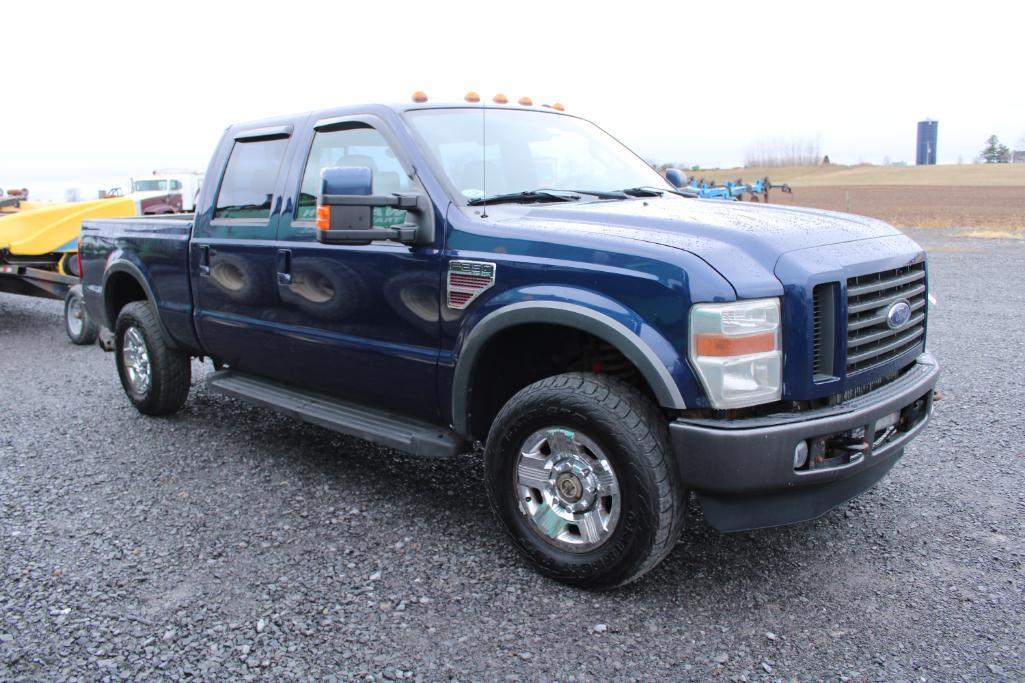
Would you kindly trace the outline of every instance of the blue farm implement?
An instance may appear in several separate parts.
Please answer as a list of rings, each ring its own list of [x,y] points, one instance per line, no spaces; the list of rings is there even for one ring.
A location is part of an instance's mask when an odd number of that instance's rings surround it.
[[[726,181],[721,185],[717,185],[715,181],[707,182],[703,179],[699,180],[692,176],[685,187],[697,193],[699,197],[706,198],[743,201],[746,195],[752,201],[756,202],[761,201],[768,202],[770,189],[778,189],[785,193],[791,193],[792,189],[786,184],[773,184],[767,176],[750,183],[745,183],[740,179],[733,181]]]

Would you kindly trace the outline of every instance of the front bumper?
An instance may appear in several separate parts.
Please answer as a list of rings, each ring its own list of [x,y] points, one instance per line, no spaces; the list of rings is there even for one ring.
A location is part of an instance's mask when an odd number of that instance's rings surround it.
[[[741,420],[678,419],[670,424],[671,441],[684,485],[696,492],[708,522],[721,531],[736,531],[782,525],[812,519],[867,490],[880,480],[903,454],[904,448],[926,424],[932,412],[933,391],[940,371],[934,357],[926,351],[901,377],[878,389],[834,407]],[[795,470],[794,459],[795,447],[804,440],[811,450],[810,464]]]

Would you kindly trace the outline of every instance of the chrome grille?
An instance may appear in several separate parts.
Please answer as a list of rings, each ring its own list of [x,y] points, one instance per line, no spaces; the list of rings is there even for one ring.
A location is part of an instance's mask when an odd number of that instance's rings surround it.
[[[846,371],[850,374],[879,365],[908,351],[921,343],[925,332],[926,294],[924,262],[891,270],[847,279],[847,298],[848,302]],[[887,316],[890,306],[903,299],[911,305],[911,316],[908,322],[894,330],[888,325]]]

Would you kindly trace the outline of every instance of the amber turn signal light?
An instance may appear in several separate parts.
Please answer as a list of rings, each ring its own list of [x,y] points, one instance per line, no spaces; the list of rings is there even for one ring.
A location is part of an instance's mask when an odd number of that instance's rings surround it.
[[[331,206],[318,206],[316,213],[316,228],[319,230],[330,230],[331,214]]]
[[[775,334],[767,332],[736,337],[731,337],[715,334],[704,333],[696,335],[696,356],[737,356],[775,351]]]

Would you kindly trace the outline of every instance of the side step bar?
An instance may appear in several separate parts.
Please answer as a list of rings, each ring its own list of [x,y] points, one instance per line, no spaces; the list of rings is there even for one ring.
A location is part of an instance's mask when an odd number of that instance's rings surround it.
[[[416,455],[432,457],[443,457],[456,455],[467,450],[468,443],[449,428],[344,401],[279,383],[229,370],[220,370],[208,376],[207,385],[211,390],[280,412],[300,420]]]

